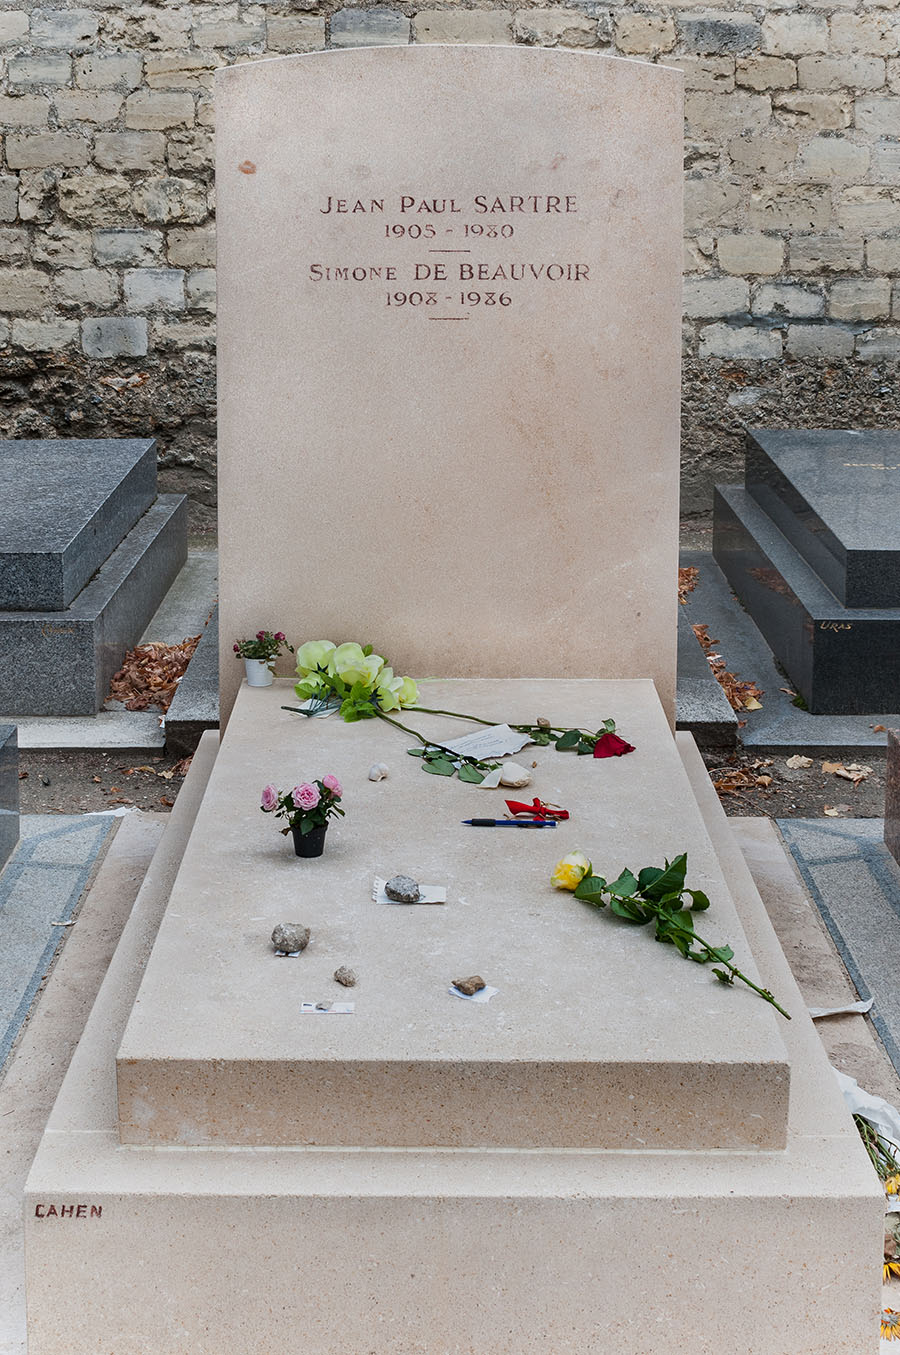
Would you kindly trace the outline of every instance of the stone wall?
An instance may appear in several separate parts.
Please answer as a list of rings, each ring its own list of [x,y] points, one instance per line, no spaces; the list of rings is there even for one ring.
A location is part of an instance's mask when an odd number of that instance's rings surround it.
[[[466,0],[421,9],[414,3],[349,8],[318,0],[214,4],[97,0],[93,8],[0,8],[2,164],[0,181],[0,437],[155,433],[168,463],[214,473],[215,247],[211,88],[216,67],[261,56],[348,46],[414,42],[525,43],[605,52],[679,66],[686,80],[685,405],[685,508],[704,508],[712,478],[735,473],[746,423],[877,426],[897,423],[895,379],[900,343],[900,10],[866,0],[782,0],[738,12],[689,3],[653,6],[588,0],[546,8],[467,7]]]

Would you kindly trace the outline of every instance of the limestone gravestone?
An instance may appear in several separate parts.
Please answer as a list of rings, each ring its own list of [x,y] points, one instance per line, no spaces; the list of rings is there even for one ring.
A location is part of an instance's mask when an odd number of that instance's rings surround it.
[[[19,838],[19,799],[17,733],[16,726],[0,724],[0,870],[9,858]]]
[[[725,1338],[770,1355],[857,1355],[876,1348],[882,1196],[696,751],[670,734],[674,663],[681,126],[679,75],[650,65],[536,49],[405,48],[293,57],[224,70],[219,89],[223,686],[234,699],[233,637],[276,625],[294,637],[375,640],[403,672],[440,675],[424,703],[517,722],[542,715],[595,728],[612,714],[636,751],[608,763],[535,747],[533,791],[573,811],[554,831],[506,834],[461,825],[470,812],[503,811],[502,793],[423,773],[403,734],[379,721],[306,720],[286,710],[293,687],[241,688],[199,807],[190,777],[174,813],[194,820],[149,960],[126,937],[56,1105],[27,1186],[29,1355],[115,1349],[121,1355],[263,1355],[294,1348],[316,1355],[421,1355],[486,1349],[500,1354],[717,1355]],[[796,1019],[787,1023],[752,991],[722,987],[705,969],[549,887],[556,857],[581,846],[606,874],[688,851],[697,885],[714,895],[716,941],[731,939],[747,973],[779,990]],[[298,861],[258,805],[263,782],[284,786],[331,771],[344,782],[346,810],[321,859]],[[382,905],[372,895],[373,876],[399,873],[446,887],[444,906]],[[296,958],[276,958],[269,939],[277,922],[310,925],[310,945]],[[447,990],[457,975],[481,973],[497,991],[488,1003],[462,1001]],[[327,1010],[341,965],[358,971],[352,1012]],[[430,737],[446,738],[448,717],[420,712]],[[814,1238],[817,1291],[809,1303],[804,1265]],[[723,1334],[723,1314],[740,1313],[740,1333]],[[372,762],[390,765],[387,780],[368,780]]]
[[[681,178],[679,74],[628,61],[598,61],[573,52],[439,47],[341,52],[322,60],[274,60],[221,72],[218,101],[219,288],[220,629],[224,719],[241,675],[231,656],[232,640],[268,624],[303,637],[342,632],[385,647],[401,671],[464,676],[651,676],[673,715],[676,618],[670,584],[677,566]]]

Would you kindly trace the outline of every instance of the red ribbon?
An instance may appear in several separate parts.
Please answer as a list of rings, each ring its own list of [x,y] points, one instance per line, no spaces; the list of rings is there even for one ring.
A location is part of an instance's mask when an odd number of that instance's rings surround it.
[[[539,818],[551,818],[561,820],[569,819],[569,814],[567,810],[549,807],[536,796],[532,804],[507,800],[506,805],[512,815],[527,814],[532,817]]]

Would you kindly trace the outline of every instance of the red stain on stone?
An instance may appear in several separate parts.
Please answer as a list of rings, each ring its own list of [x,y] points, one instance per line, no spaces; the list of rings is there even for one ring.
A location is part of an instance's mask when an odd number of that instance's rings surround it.
[[[251,160],[244,160],[238,167],[239,171],[245,174],[251,175],[256,173],[256,166]]]

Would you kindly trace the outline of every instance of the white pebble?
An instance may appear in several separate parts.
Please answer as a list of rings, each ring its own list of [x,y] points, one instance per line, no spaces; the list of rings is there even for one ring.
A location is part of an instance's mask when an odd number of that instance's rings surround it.
[[[376,782],[386,778],[388,775],[388,767],[382,763],[375,763],[370,767],[367,778],[371,781]]]

